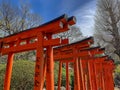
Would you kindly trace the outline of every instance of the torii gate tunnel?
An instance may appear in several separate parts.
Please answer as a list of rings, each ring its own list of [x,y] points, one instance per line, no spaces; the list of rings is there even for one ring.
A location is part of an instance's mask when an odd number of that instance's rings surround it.
[[[20,52],[32,50],[36,50],[36,60],[34,80],[34,90],[43,90],[43,86],[46,79],[46,89],[49,90],[54,90],[54,62],[59,62],[58,84],[58,90],[60,90],[61,85],[61,81],[62,65],[64,62],[66,65],[66,90],[70,90],[69,73],[69,63],[73,63],[74,75],[74,90],[114,90],[113,76],[112,76],[114,68],[114,64],[113,61],[108,59],[107,56],[103,56],[104,50],[105,49],[101,49],[98,47],[91,48],[90,46],[93,42],[93,40],[91,37],[78,42],[72,44],[68,44],[68,39],[63,40],[60,38],[53,39],[51,35],[59,33],[69,30],[69,27],[75,24],[76,20],[74,16],[68,18],[67,15],[63,15],[49,22],[35,28],[34,28],[20,32],[16,34],[5,37],[0,39],[0,54],[3,55],[8,55],[5,77],[3,90],[10,90],[10,86],[12,71],[14,54]],[[58,46],[54,49],[53,46]]]
[[[59,62],[59,66],[58,83],[58,90],[60,90],[61,84],[62,65],[64,62],[66,65],[66,90],[70,90],[69,86],[70,82],[69,77],[69,63],[73,63],[74,73],[74,90],[114,90],[114,86],[113,75],[112,76],[114,69],[114,64],[112,60],[108,59],[108,57],[107,56],[103,56],[104,52],[104,48],[94,47],[91,48],[90,46],[93,42],[93,40],[90,36],[90,38],[85,39],[79,42],[78,42],[71,44],[56,48],[54,48],[54,61],[58,61]]]

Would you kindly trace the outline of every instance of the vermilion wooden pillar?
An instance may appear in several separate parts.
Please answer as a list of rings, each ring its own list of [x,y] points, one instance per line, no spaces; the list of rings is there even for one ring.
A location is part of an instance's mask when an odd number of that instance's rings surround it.
[[[80,85],[79,76],[79,72],[78,61],[78,57],[76,56],[72,59],[74,59],[74,90],[80,90]],[[74,54],[77,54],[78,53],[78,49],[77,48],[73,48]]]
[[[61,84],[62,71],[62,61],[60,61],[59,64],[59,69],[58,82],[58,90],[60,90]]]
[[[107,74],[106,76],[107,72],[106,63],[104,61],[103,66],[104,73],[103,71],[104,79],[105,90],[109,89],[108,88],[108,86],[107,88],[108,84],[107,82],[108,80],[107,81],[108,77]]]
[[[42,90],[43,88],[42,79],[43,81],[43,71],[44,59],[43,54],[44,56],[43,48],[44,50],[43,45],[43,34],[42,33],[38,33],[37,38],[38,40],[36,52],[36,59],[35,72],[34,85],[34,90]]]
[[[83,87],[82,77],[81,70],[81,63],[79,58],[78,60],[78,64],[79,74],[79,78],[80,86],[80,90],[84,90]]]
[[[109,80],[110,78],[110,89],[108,90],[112,89],[110,90],[114,90],[114,81],[113,76],[113,72],[110,71],[109,76],[110,74],[109,78],[110,76]]]
[[[105,61],[104,64],[104,80],[105,86],[105,90],[109,90],[107,89],[111,90],[114,90],[114,86],[113,75],[114,66],[110,64],[112,62],[110,61]],[[108,82],[109,82],[109,83],[108,84]]]
[[[105,60],[102,64],[102,82],[103,90],[105,90],[106,85],[105,87],[105,82],[104,79],[105,77],[104,72],[105,74],[104,69],[104,64]]]
[[[89,77],[90,84],[91,90],[97,90],[95,77],[94,62],[95,62],[93,58],[92,60],[90,60],[88,61],[88,65]]]
[[[106,81],[108,77],[107,78],[106,72],[107,74],[106,65],[104,61],[103,66],[103,81],[105,90],[107,90],[108,89]]]
[[[45,65],[47,64],[46,61],[47,63],[46,58],[45,56],[44,60],[43,73],[43,77],[42,84],[42,88],[44,85],[46,74],[46,70],[47,66]]]
[[[85,88],[85,83],[83,82],[85,82],[84,78],[84,74],[83,65],[83,60],[80,59],[80,67],[81,71],[80,69],[81,73],[82,81],[82,86],[83,90],[87,90]]]
[[[88,67],[88,60],[83,60],[85,59],[79,61],[81,61],[81,70],[82,78],[83,86],[83,90],[90,90],[89,76]]]
[[[4,90],[10,90],[10,85],[12,73],[13,62],[14,54],[13,53],[9,53],[8,56],[7,64],[5,77],[4,84]]]
[[[110,82],[111,90],[114,90],[114,80],[113,76],[114,66],[113,61],[110,61],[109,67],[110,69],[109,74],[110,72],[109,76],[110,74],[110,80],[111,84]]]
[[[46,89],[49,90],[54,90],[54,65],[53,54],[53,50],[52,46],[48,46],[47,49],[47,64],[46,77]],[[48,34],[47,36],[48,40],[51,39],[52,39],[52,38],[51,34]]]
[[[102,89],[103,90],[104,90],[104,85],[103,82],[104,84],[103,79],[103,70],[102,63],[105,61],[101,62],[100,63],[100,85]]]
[[[66,62],[66,90],[70,90],[69,85],[69,64],[70,63]]]
[[[74,90],[80,90],[80,84],[79,77],[80,79],[79,75],[79,71],[78,62],[78,58],[73,58],[75,59],[74,64]]]
[[[96,83],[97,89],[100,89],[104,90],[103,85],[103,81],[102,78],[103,78],[102,74],[103,76],[102,72],[103,72],[102,68],[102,64],[104,61],[102,59],[98,58],[97,60],[96,58],[94,65],[95,71]]]

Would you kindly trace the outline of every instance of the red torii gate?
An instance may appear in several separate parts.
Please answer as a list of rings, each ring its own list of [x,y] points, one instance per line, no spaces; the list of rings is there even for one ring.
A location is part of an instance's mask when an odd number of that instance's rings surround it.
[[[104,49],[100,49],[99,47],[90,48],[90,44],[93,42],[92,38],[88,38],[79,42],[68,45],[62,46],[63,47],[54,48],[54,60],[60,62],[59,65],[59,69],[58,86],[58,90],[60,90],[61,84],[61,77],[62,63],[66,63],[66,90],[69,90],[69,75],[68,64],[72,62],[73,64],[74,62],[74,78],[75,76],[74,85],[74,90],[104,90],[108,90],[108,87],[109,89],[110,90],[114,90],[113,77],[112,75],[114,67],[113,62],[110,60],[106,61],[107,57],[107,56],[102,57],[98,57],[98,55],[100,55],[104,53]],[[109,74],[110,74],[109,77],[111,81],[106,81],[106,77],[105,78],[103,74],[103,73],[107,76]],[[107,82],[109,82],[110,88],[105,84]],[[112,72],[107,73],[106,74],[105,70],[108,70],[107,72],[110,70]],[[105,67],[104,67],[101,65],[105,64]],[[99,75],[99,78],[96,76]],[[106,68],[108,69],[106,69],[104,68],[106,67]],[[108,67],[110,67],[111,68],[107,68]],[[109,64],[110,63],[112,64]]]
[[[16,53],[31,50],[36,50],[37,54],[36,55],[35,75],[34,82],[34,90],[42,90],[43,88],[43,83],[44,85],[43,78],[44,70],[42,69],[47,69],[46,74],[46,89],[49,90],[54,90],[54,78],[53,74],[54,74],[53,68],[54,66],[53,55],[53,51],[52,46],[56,46],[69,43],[67,39],[63,40],[59,39],[61,38],[53,39],[52,40],[52,35],[55,34],[69,30],[69,26],[74,25],[76,21],[75,17],[71,16],[73,17],[67,18],[66,14],[61,16],[49,22],[35,28],[30,29],[10,36],[5,37],[0,39],[0,54],[3,55],[8,55],[7,65],[5,77],[4,84],[4,89],[2,90],[10,90],[10,85],[11,77],[13,62],[14,53]],[[46,48],[46,57],[47,59],[45,63],[44,56],[44,48]],[[48,67],[44,68],[44,66],[45,65]],[[32,39],[32,43],[31,41]]]
[[[54,78],[53,73],[54,75],[53,69],[54,65],[54,61],[60,61],[58,86],[58,90],[60,90],[61,78],[61,73],[62,63],[66,63],[66,82],[67,80],[66,86],[66,90],[69,90],[69,72],[68,68],[69,66],[69,62],[73,62],[74,64],[74,73],[75,77],[74,84],[74,90],[96,90],[98,89],[107,90],[106,84],[110,86],[109,90],[113,90],[113,81],[112,76],[113,66],[114,68],[113,62],[109,61],[105,61],[107,57],[97,57],[97,54],[101,54],[105,51],[97,47],[95,48],[90,48],[91,43],[93,43],[93,41],[91,37],[76,43],[56,48],[54,48],[54,58],[53,55],[53,51],[52,46],[57,46],[69,43],[67,39],[63,40],[59,39],[52,39],[52,35],[58,33],[66,31],[69,29],[69,26],[75,24],[75,18],[73,17],[67,19],[65,14],[62,16],[58,17],[58,18],[40,26],[32,29],[21,32],[17,34],[13,35],[3,38],[0,39],[0,52],[3,56],[4,55],[8,54],[8,58],[6,71],[4,85],[4,90],[9,90],[10,88],[10,84],[12,69],[14,53],[31,50],[37,50],[36,59],[35,73],[34,84],[34,90],[41,90],[43,89],[44,79],[46,76],[46,89],[49,90],[54,90]],[[109,84],[105,83],[108,82],[107,76],[109,75],[110,82]],[[98,75],[100,74],[99,80],[98,81],[96,75]],[[46,50],[44,53],[44,48],[46,48]],[[103,73],[100,72],[104,72],[104,76],[103,78]],[[101,65],[102,62],[105,65]],[[94,76],[95,78],[91,77]]]

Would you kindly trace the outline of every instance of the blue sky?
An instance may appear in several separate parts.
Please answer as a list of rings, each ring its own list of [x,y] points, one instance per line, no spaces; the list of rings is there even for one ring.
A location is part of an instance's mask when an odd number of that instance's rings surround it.
[[[31,0],[32,6],[34,11],[39,13],[43,18],[43,21],[46,22],[52,19],[65,13],[69,15],[70,16],[76,16],[77,20],[77,24],[76,24],[79,28],[80,26],[81,32],[82,30],[83,35],[88,36],[94,35],[93,34],[93,30],[94,20],[94,16],[96,8],[96,0]]]
[[[44,23],[59,16],[63,14],[68,14],[68,16],[76,16],[77,20],[77,24],[76,24],[79,28],[80,26],[81,32],[82,30],[83,35],[87,36],[91,36],[93,33],[94,17],[96,6],[96,0],[18,0],[20,1],[16,0],[11,0],[12,3],[16,5],[17,4],[22,1],[22,2],[26,2],[26,1],[31,5],[32,9],[32,11],[38,14],[42,17],[43,21],[42,22]]]

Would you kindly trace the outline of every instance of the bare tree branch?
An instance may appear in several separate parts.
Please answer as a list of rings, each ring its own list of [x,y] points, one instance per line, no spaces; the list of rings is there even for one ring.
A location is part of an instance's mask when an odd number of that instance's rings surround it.
[[[102,41],[105,43],[103,44],[109,43],[114,46],[115,50],[116,51],[110,53],[114,53],[120,56],[120,30],[119,26],[120,22],[119,24],[120,18],[120,1],[118,0],[98,0],[97,3],[97,9],[95,17],[95,35],[94,35],[97,40],[98,40],[97,43],[101,43],[100,41]],[[112,40],[110,41],[106,40],[105,37],[108,37],[108,40],[110,35],[113,38],[109,40]],[[100,45],[102,44],[98,44]]]

